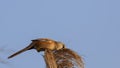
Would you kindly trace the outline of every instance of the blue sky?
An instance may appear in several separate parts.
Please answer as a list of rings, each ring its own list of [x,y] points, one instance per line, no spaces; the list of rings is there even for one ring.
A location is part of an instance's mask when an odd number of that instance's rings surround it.
[[[0,54],[0,59],[2,59],[8,63],[4,64],[0,63],[0,68],[45,68],[45,64],[42,55],[44,54],[42,53],[37,53],[35,50],[27,51],[13,58],[8,60],[7,57],[17,51],[25,47],[31,42],[30,40],[38,38],[51,38],[55,40],[61,41],[65,43],[67,47],[75,51],[82,56],[83,56],[86,68],[120,68],[120,41],[120,8],[119,10],[120,5],[120,1],[118,0],[67,0],[0,0],[0,48],[4,48],[6,51],[1,51]]]

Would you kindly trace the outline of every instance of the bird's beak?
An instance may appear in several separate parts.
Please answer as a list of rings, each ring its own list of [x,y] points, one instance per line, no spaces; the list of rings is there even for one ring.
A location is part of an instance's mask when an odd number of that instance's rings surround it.
[[[8,59],[9,59],[21,53],[34,48],[35,43],[32,42],[30,45],[23,49],[15,53],[8,57]]]

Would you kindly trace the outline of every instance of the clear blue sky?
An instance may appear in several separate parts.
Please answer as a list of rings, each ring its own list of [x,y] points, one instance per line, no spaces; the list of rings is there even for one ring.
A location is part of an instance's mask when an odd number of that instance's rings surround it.
[[[86,68],[120,68],[120,16],[120,1],[118,0],[0,0],[0,47],[3,47],[10,52],[5,52],[1,53],[0,51],[0,58],[2,58],[6,61],[10,63],[4,64],[0,63],[0,68],[45,68],[45,64],[42,55],[42,53],[37,53],[35,50],[27,51],[13,58],[8,60],[7,57],[8,56],[21,49],[25,47],[31,42],[30,40],[38,38],[42,38],[44,37],[51,38],[55,40],[61,41],[65,43],[67,47],[79,53],[84,59]],[[14,50],[11,52],[8,50]]]

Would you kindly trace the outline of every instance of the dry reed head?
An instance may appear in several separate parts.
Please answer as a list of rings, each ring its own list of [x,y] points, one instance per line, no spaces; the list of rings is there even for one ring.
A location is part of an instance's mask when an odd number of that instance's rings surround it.
[[[46,50],[45,51],[44,60],[45,60],[47,68],[57,68],[57,65],[52,51],[48,49]]]
[[[66,48],[64,49],[53,51],[47,50],[46,49],[44,58],[47,65],[47,68],[84,68],[84,64],[82,60],[82,57],[80,56],[75,52],[69,49]]]

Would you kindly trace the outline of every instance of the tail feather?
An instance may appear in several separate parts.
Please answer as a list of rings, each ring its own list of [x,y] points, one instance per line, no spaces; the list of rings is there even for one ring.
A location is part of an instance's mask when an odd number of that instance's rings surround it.
[[[35,43],[33,41],[30,45],[19,51],[8,57],[8,59],[9,59],[19,54],[28,50],[33,49]]]

